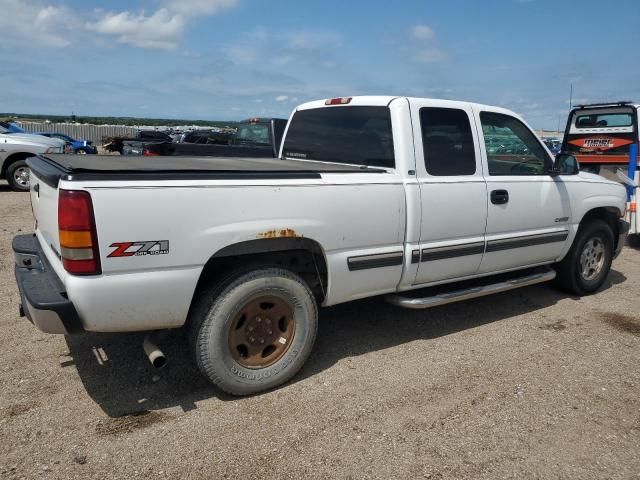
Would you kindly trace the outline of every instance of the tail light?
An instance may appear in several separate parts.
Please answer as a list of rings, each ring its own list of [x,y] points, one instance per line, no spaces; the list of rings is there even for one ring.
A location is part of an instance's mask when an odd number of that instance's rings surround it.
[[[629,212],[637,212],[637,203],[634,201],[629,203]]]
[[[339,98],[334,98],[328,99],[325,101],[325,105],[342,105],[351,103],[352,97],[337,97]]]
[[[79,275],[93,275],[101,273],[101,269],[95,222],[91,198],[87,191],[59,190],[58,214],[59,237],[63,266],[67,272]]]
[[[144,149],[143,150],[143,156],[158,156],[159,154],[150,150],[146,148]]]

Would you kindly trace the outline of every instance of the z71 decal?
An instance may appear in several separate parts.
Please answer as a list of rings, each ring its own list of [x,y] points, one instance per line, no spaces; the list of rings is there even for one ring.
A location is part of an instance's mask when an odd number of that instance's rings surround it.
[[[126,242],[119,242],[113,243],[109,246],[115,249],[108,256],[108,258],[121,257],[168,254],[169,252],[169,240],[162,240],[160,241],[148,241]]]

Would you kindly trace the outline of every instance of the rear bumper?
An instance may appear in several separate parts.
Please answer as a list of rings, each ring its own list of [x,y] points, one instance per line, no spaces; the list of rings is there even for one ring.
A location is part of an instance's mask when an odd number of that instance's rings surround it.
[[[27,317],[37,328],[46,333],[59,334],[70,334],[84,331],[73,303],[67,298],[64,286],[47,260],[35,235],[20,235],[13,238],[12,246],[16,260],[15,274],[21,300],[20,314]]]
[[[630,227],[630,223],[623,219],[619,219],[618,230],[618,239],[616,248],[614,254],[613,258],[615,259],[620,253],[622,249],[626,242],[627,237],[629,233]]]

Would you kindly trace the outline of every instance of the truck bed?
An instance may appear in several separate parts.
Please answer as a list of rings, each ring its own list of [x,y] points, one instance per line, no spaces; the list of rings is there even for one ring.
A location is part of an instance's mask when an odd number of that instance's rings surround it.
[[[61,154],[32,157],[27,162],[31,169],[46,183],[55,187],[61,178],[68,181],[93,180],[148,180],[231,179],[320,178],[321,173],[356,173],[365,171],[369,173],[385,173],[383,169],[336,164],[290,160],[223,157],[181,157],[177,156],[157,157],[106,155],[71,155]]]

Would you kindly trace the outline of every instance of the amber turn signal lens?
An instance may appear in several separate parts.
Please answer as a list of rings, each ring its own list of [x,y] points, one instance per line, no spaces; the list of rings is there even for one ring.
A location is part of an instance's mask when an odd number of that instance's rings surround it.
[[[69,248],[88,248],[92,247],[92,233],[89,231],[74,231],[60,230],[59,233],[60,242],[61,246]]]

